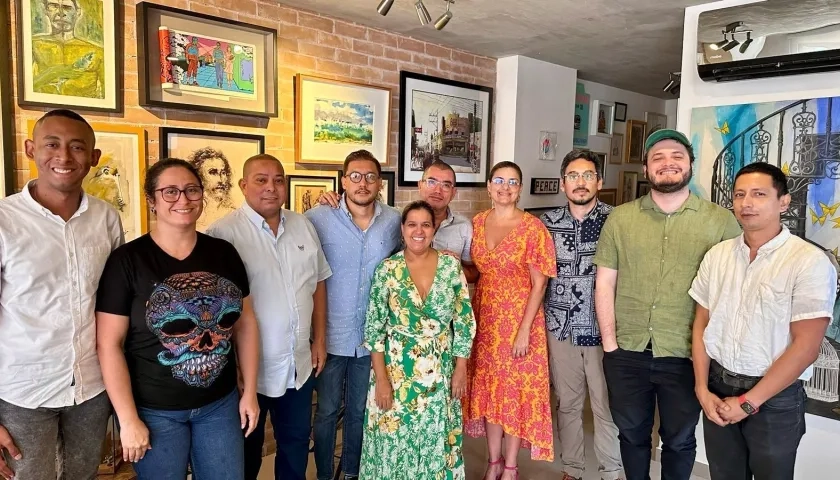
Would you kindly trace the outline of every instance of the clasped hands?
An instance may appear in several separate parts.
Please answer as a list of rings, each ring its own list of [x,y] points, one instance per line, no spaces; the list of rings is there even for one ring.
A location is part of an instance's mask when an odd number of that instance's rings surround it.
[[[724,426],[737,423],[745,419],[748,415],[741,407],[737,397],[727,397],[722,399],[706,389],[698,392],[697,396],[706,417],[711,421],[720,426]]]

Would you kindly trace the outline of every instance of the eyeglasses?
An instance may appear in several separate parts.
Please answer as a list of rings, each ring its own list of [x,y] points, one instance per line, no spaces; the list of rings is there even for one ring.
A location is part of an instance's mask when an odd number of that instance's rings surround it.
[[[440,181],[436,179],[432,178],[428,178],[423,180],[429,188],[434,188],[440,186],[442,190],[446,191],[450,191],[455,186],[451,182],[447,181]]]
[[[577,182],[578,179],[582,177],[586,182],[593,182],[598,178],[598,174],[590,171],[588,171],[581,174],[576,172],[565,175],[564,177],[567,182],[573,182],[571,183]]]
[[[371,173],[363,174],[359,172],[353,172],[344,176],[348,178],[354,183],[360,183],[363,177],[367,184],[373,184],[379,179],[379,175],[375,173]]]
[[[515,178],[511,178],[507,180],[501,177],[494,177],[491,181],[492,184],[500,186],[506,183],[511,187],[516,187],[520,185],[520,180]]]
[[[194,201],[201,200],[203,196],[203,187],[191,185],[182,190],[176,187],[165,187],[154,191],[160,192],[163,200],[169,203],[174,203],[178,201],[183,193],[189,201]]]

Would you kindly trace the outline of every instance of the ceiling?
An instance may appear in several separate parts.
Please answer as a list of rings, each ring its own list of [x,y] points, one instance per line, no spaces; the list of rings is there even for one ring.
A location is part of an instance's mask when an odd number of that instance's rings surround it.
[[[375,11],[379,0],[279,0],[280,3],[429,41],[491,57],[522,55],[577,69],[580,78],[662,98],[674,98],[662,90],[670,72],[679,71],[681,66],[684,11],[685,7],[707,3],[711,0],[456,0],[451,8],[454,16],[444,30],[438,32],[430,25],[420,26],[414,5],[415,0],[397,0],[385,18]],[[423,0],[434,20],[445,11],[445,0]]]
[[[837,0],[767,0],[769,1],[700,13],[698,32],[698,41],[706,43],[716,42],[722,39],[721,31],[727,24],[737,21],[745,22],[743,28],[751,30],[754,37],[809,31],[832,25],[840,24],[840,11]]]

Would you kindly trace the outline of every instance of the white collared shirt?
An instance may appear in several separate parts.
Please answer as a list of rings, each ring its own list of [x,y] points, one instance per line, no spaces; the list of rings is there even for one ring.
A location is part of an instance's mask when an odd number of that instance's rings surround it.
[[[312,372],[310,337],[314,302],[313,295],[319,282],[331,277],[332,273],[322,250],[318,236],[312,224],[303,215],[287,210],[282,210],[281,222],[276,236],[263,218],[245,202],[240,208],[219,220],[209,227],[208,234],[228,241],[237,249],[246,267],[254,310],[259,324],[261,341],[261,358],[257,389],[259,393],[271,397],[281,397],[288,388],[300,389]]]
[[[0,373],[0,399],[23,408],[59,408],[81,403],[101,393],[104,389],[96,348],[95,299],[100,277],[109,254],[124,242],[123,231],[118,212],[104,201],[84,193],[77,212],[66,222],[35,201],[30,192],[31,180],[20,193],[0,200]]]
[[[696,302],[710,311],[710,320],[703,337],[708,355],[730,371],[747,376],[764,376],[774,361],[783,354],[791,342],[790,323],[801,320],[825,317],[832,318],[837,288],[837,272],[824,253],[806,241],[791,234],[784,226],[781,233],[759,248],[755,258],[750,264],[749,249],[741,235],[716,245],[706,253],[689,293]],[[810,365],[799,378],[809,380],[814,368]]]

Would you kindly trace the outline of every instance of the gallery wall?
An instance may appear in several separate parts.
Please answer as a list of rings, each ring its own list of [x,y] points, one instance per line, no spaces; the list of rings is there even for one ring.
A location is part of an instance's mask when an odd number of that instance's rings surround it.
[[[403,70],[492,87],[496,81],[496,60],[309,12],[281,6],[274,0],[151,0],[160,4],[276,29],[278,33],[277,49],[279,115],[268,120],[241,116],[139,106],[138,90],[136,0],[123,0],[120,24],[116,32],[123,32],[124,49],[123,70],[123,113],[111,114],[91,113],[78,110],[89,121],[142,126],[147,134],[146,152],[149,164],[154,163],[160,155],[159,127],[166,126],[265,135],[265,152],[278,157],[284,165],[287,174],[332,175],[336,172],[295,165],[295,117],[294,76],[300,73],[385,87],[391,90],[390,150],[385,170],[396,171],[398,151],[399,103],[399,71]],[[17,85],[15,85],[14,115],[15,145],[14,188],[18,192],[30,177],[29,166],[24,150],[28,122],[39,117],[47,108],[20,108],[17,104]],[[486,190],[461,188],[451,205],[455,211],[469,216],[490,206]],[[396,200],[397,207],[419,197],[415,187],[397,187]],[[11,20],[12,73],[17,76],[17,26],[14,13]],[[18,0],[12,0],[12,11],[16,12]]]

